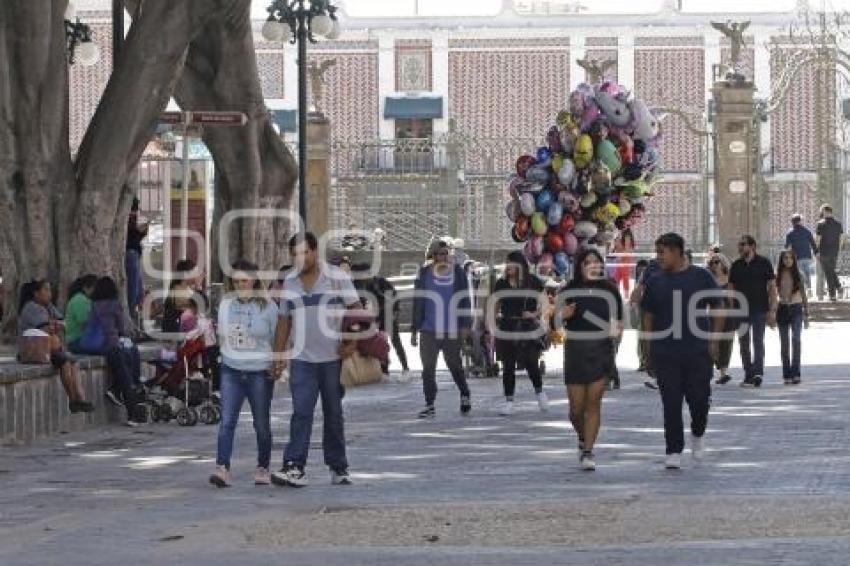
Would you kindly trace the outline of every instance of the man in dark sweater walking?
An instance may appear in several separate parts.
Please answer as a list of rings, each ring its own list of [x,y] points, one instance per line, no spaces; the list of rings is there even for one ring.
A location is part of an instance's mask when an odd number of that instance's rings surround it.
[[[833,218],[833,208],[829,205],[822,205],[821,210],[822,219],[818,223],[816,228],[818,257],[828,287],[829,301],[836,301],[840,287],[840,283],[836,272],[838,255],[843,245],[844,234],[842,224]]]

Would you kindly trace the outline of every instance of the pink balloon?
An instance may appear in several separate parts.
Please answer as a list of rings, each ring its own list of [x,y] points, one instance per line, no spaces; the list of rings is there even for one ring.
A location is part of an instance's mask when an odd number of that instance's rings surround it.
[[[578,246],[578,240],[574,233],[571,232],[564,235],[564,250],[568,255],[573,256],[577,252]]]
[[[537,264],[538,270],[538,274],[543,275],[550,275],[554,267],[554,259],[553,255],[549,252],[544,252],[541,256]]]

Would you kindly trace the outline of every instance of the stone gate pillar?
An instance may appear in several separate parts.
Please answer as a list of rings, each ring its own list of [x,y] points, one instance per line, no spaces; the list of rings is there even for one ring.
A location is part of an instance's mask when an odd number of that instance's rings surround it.
[[[330,200],[330,122],[321,112],[309,112],[307,122],[307,167],[306,171],[307,201],[306,221],[308,229],[320,238],[331,226],[329,210]]]
[[[759,179],[759,150],[760,146],[759,127],[755,119],[754,96],[755,88],[753,82],[731,79],[716,82],[712,89],[715,105],[714,127],[715,141],[715,208],[717,215],[717,233],[725,254],[732,258],[737,257],[737,242],[741,235],[750,234],[759,239],[760,184]]]

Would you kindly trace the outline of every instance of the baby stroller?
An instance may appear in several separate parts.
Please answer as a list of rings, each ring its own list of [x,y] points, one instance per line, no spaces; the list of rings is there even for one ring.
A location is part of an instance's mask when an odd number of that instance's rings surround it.
[[[486,327],[484,315],[488,297],[482,296],[479,292],[481,285],[485,280],[481,268],[472,270],[471,280],[473,291],[473,306],[474,312],[479,313],[473,319],[469,339],[462,344],[462,353],[465,372],[473,377],[498,377],[500,370],[499,365],[496,361],[495,348],[495,340],[492,334]]]
[[[161,359],[150,362],[156,367],[156,375],[144,384],[149,392],[151,421],[169,422],[173,417],[180,426],[193,426],[200,422],[210,425],[216,424],[222,419],[218,396],[213,393],[213,384],[217,379],[218,365],[214,348],[208,347],[203,332],[190,334],[186,341],[177,349],[173,360]]]

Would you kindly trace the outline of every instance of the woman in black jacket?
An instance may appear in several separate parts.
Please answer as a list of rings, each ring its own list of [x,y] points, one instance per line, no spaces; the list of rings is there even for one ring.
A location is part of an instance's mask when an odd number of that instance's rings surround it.
[[[503,388],[505,403],[499,414],[506,416],[512,414],[515,388],[515,375],[517,364],[525,367],[536,394],[540,410],[545,412],[548,408],[548,399],[543,389],[542,377],[538,362],[542,349],[541,339],[544,332],[540,324],[541,294],[543,290],[543,285],[539,278],[529,272],[529,266],[522,253],[515,251],[507,255],[504,276],[497,280],[494,290],[496,301],[497,325],[499,332],[496,343],[497,355],[503,366]]]

